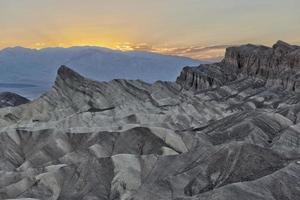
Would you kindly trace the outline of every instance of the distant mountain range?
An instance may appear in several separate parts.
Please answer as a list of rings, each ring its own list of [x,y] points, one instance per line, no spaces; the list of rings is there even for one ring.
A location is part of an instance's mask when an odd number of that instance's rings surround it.
[[[136,51],[129,51],[125,52],[121,51],[98,47],[82,47],[60,48],[47,48],[39,50],[20,47],[7,48],[0,51],[0,92],[9,90],[23,95],[29,98],[34,98],[47,90],[53,83],[57,69],[62,65],[67,65],[82,74],[94,80],[108,81],[112,79],[140,79],[147,82],[154,82],[158,80],[175,80],[178,74],[184,66],[197,66],[203,62],[184,57],[163,55],[155,53]]]

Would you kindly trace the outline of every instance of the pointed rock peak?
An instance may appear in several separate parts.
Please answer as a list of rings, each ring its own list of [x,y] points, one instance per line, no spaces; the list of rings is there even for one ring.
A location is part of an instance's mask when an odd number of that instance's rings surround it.
[[[78,73],[68,67],[64,65],[63,65],[59,68],[57,73],[59,78],[66,79],[83,79],[83,77]]]
[[[295,47],[283,41],[280,40],[278,41],[273,45],[273,49],[284,49],[289,50],[287,49],[292,49]]]

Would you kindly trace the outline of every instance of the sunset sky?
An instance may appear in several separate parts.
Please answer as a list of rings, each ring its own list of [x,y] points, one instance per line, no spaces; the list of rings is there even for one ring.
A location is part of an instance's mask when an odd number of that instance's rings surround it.
[[[19,46],[34,48],[80,46],[85,45],[100,46],[123,50],[144,50],[176,55],[181,55],[206,60],[215,60],[223,56],[225,48],[229,45],[236,45],[244,43],[252,43],[270,45],[280,39],[295,44],[300,44],[300,0],[295,0],[0,0],[0,48]]]

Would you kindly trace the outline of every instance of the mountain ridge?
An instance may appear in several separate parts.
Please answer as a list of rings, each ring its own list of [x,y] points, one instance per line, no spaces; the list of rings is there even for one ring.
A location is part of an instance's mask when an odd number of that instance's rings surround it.
[[[29,103],[29,100],[19,95],[9,92],[0,92],[0,108],[11,106],[17,106],[27,103]]]
[[[159,80],[174,80],[183,66],[194,65],[196,66],[203,62],[189,58],[163,55],[155,53],[131,51],[132,52],[125,52],[97,47],[50,48],[37,50],[18,47],[16,48],[10,48],[0,51],[0,69],[6,72],[0,75],[0,79],[2,83],[30,84],[36,86],[28,88],[0,88],[2,91],[11,90],[11,91],[33,99],[37,97],[48,90],[54,82],[56,73],[60,65],[67,65],[85,76],[98,81],[108,81],[114,79],[140,79],[150,83]]]

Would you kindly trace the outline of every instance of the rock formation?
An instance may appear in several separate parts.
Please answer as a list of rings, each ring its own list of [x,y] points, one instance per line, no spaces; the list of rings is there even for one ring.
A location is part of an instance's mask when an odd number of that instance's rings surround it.
[[[271,48],[251,45],[228,48],[224,60],[218,63],[196,67],[185,67],[175,83],[159,81],[151,85],[142,81],[116,80],[105,82],[98,82],[87,79],[65,66],[60,68],[54,85],[51,90],[38,99],[26,104],[14,107],[0,109],[0,199],[32,199],[71,200],[75,199],[92,200],[142,200],[239,200],[243,199],[252,200],[291,200],[300,199],[300,102],[300,97],[297,76],[300,71],[299,47],[279,42]]]
[[[13,93],[7,92],[3,92],[1,93],[0,94],[0,108],[11,106],[16,106],[30,102],[29,101],[29,100],[23,97]]]
[[[217,87],[225,84],[239,78],[246,77],[251,77],[255,79],[261,79],[268,86],[291,90],[295,91],[299,91],[300,83],[300,47],[290,45],[279,40],[272,48],[261,46],[257,46],[249,44],[237,47],[231,47],[226,50],[225,58],[222,62],[211,65],[202,65],[197,68],[186,67],[182,72],[177,82],[184,82],[187,88],[201,89],[215,86]]]

